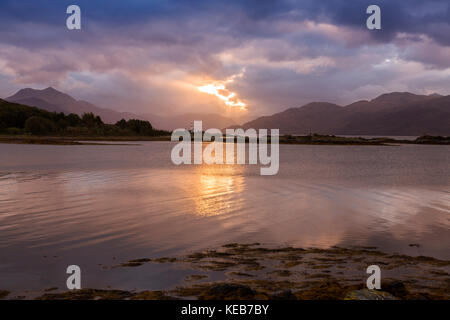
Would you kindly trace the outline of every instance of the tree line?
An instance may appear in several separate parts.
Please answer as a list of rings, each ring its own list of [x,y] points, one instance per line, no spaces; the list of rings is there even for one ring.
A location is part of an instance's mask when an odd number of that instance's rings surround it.
[[[81,116],[73,113],[66,115],[63,113],[51,112],[34,107],[31,107],[5,101],[0,99],[0,134],[9,134],[54,135],[85,136],[89,135],[98,136],[127,136],[138,135],[147,136],[170,135],[168,131],[157,130],[153,128],[149,121],[132,119],[127,121],[123,119],[114,124],[105,124],[99,116],[92,113],[86,113]]]

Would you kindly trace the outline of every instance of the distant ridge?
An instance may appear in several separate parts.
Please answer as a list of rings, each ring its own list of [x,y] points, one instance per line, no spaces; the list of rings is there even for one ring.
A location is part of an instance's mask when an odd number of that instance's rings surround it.
[[[407,92],[394,92],[381,95],[369,101],[359,101],[343,107],[335,104],[320,102],[315,102],[296,108],[291,108],[279,113],[268,116],[261,117],[240,126],[245,129],[250,128],[279,128],[282,134],[307,134],[311,132],[322,134],[353,135],[421,135],[425,134],[440,135],[450,135],[450,96],[442,96],[437,94],[427,95],[417,95]]]

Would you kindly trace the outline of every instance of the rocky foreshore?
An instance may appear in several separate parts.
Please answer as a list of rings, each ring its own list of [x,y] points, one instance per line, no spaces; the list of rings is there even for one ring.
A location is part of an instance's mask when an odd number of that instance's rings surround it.
[[[284,247],[263,247],[259,243],[247,244],[230,243],[220,248],[191,253],[180,257],[139,258],[124,262],[108,268],[138,268],[148,263],[169,264],[180,264],[193,270],[193,274],[187,277],[182,285],[163,291],[136,291],[93,289],[86,289],[63,292],[46,292],[36,299],[148,299],[152,300],[175,299],[227,300],[232,299],[254,300],[258,299],[309,300],[357,300],[450,299],[450,261],[421,256],[409,256],[382,252],[373,247],[353,247],[349,248],[333,247],[328,249]],[[366,281],[369,276],[366,272],[368,265],[378,265],[381,270],[381,290],[367,290]],[[211,272],[222,272],[225,280],[210,281]]]

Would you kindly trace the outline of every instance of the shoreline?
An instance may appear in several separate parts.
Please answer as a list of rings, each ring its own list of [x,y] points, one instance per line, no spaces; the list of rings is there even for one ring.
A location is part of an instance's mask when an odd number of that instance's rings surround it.
[[[318,135],[300,136],[282,135],[279,140],[279,144],[300,145],[335,145],[358,146],[394,146],[402,144],[439,145],[450,145],[450,137],[438,137],[426,136],[420,137],[415,140],[398,140],[390,138],[374,138],[352,137],[346,137],[330,135]],[[75,137],[61,136],[44,136],[22,135],[17,136],[11,135],[0,135],[0,143],[7,144],[25,144],[48,145],[131,145],[129,144],[108,144],[96,141],[114,142],[128,142],[151,141],[162,141],[171,142],[171,136],[79,136]],[[89,141],[95,141],[97,142],[87,142]],[[267,142],[270,143],[270,138]]]

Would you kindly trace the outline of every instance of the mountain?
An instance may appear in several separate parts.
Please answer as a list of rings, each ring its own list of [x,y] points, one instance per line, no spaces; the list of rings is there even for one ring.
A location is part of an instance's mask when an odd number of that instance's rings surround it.
[[[418,95],[406,92],[394,92],[392,93],[383,94],[374,99],[370,101],[366,101],[364,100],[353,103],[347,106],[350,110],[358,112],[376,112],[381,111],[388,110],[395,107],[423,101],[431,100],[442,96],[436,94],[428,95]]]
[[[279,128],[281,133],[288,134],[306,134],[311,132],[323,134],[358,135],[420,135],[424,134],[443,135],[450,135],[450,96],[443,96],[435,94],[429,95],[417,95],[406,92],[395,92],[384,94],[370,101],[359,101],[343,107],[335,104],[320,102],[311,103],[301,107],[288,109],[270,116],[260,117],[241,126],[245,129],[250,128]]]
[[[16,94],[5,99],[7,101],[13,102],[29,106],[33,106],[52,112],[62,112],[66,114],[74,113],[79,115],[90,112],[100,116],[105,123],[114,123],[123,118],[127,120],[131,118],[137,118],[138,116],[131,113],[119,112],[112,110],[98,107],[88,102],[74,99],[74,98],[51,87],[42,90],[38,90],[29,88],[19,90]]]
[[[70,96],[51,87],[42,90],[38,90],[29,88],[22,89],[13,95],[5,99],[7,101],[40,108],[52,112],[62,112],[66,114],[74,113],[80,115],[90,112],[100,116],[105,123],[114,123],[122,119],[128,120],[135,119],[148,120],[155,128],[167,130],[172,130],[178,128],[189,128],[194,120],[203,120],[203,128],[221,128],[237,124],[234,120],[217,114],[185,114],[168,117],[160,116],[148,113],[144,114],[137,114],[126,112],[120,112],[105,108],[101,108],[83,100],[77,100]]]
[[[421,135],[425,134],[438,135],[450,135],[450,96],[426,98],[425,99],[403,105],[395,105],[395,106],[376,113],[352,115],[340,130],[341,134],[350,134],[371,135],[375,134],[392,135]]]
[[[300,108],[292,108],[270,116],[261,117],[255,120],[248,122],[243,125],[244,128],[279,128],[281,133],[298,133],[300,128],[302,133],[309,133],[310,131],[319,132],[325,134],[330,134],[336,131],[345,117],[347,113],[345,109],[335,104],[315,102],[306,105]]]
[[[34,97],[27,97],[18,99],[13,99],[9,100],[8,98],[4,100],[12,103],[16,103],[29,106],[35,106],[48,111],[53,112],[66,112],[66,110],[65,109],[41,99]]]

